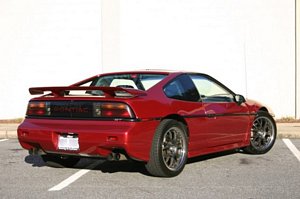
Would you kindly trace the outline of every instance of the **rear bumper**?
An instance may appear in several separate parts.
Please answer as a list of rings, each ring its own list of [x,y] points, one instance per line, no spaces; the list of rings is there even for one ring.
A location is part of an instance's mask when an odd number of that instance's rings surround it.
[[[23,123],[18,128],[18,138],[22,147],[28,150],[41,150],[46,153],[66,154],[82,156],[103,157],[107,157],[116,149],[120,149],[125,150],[128,156],[137,160],[148,161],[150,154],[152,139],[159,121],[144,121],[138,122],[116,121],[65,120],[41,119],[25,119]],[[59,136],[63,133],[72,133],[78,135],[79,149],[75,151],[63,150],[58,149],[58,142]]]

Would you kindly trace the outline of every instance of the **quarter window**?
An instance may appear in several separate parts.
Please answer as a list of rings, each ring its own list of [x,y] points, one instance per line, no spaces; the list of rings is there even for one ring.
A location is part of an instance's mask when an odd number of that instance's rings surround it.
[[[167,84],[164,89],[164,93],[165,93],[167,97],[180,100],[189,101],[199,101],[200,97],[198,92],[193,82],[189,76],[187,75],[181,75],[174,80]]]

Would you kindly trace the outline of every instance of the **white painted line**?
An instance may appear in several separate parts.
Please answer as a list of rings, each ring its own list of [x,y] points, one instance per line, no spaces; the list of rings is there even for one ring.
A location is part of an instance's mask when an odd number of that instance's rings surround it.
[[[283,141],[290,150],[296,157],[300,162],[300,152],[295,146],[289,139],[283,139]]]
[[[9,140],[7,139],[0,139],[0,142],[3,142]]]
[[[90,171],[96,167],[101,163],[101,160],[99,160],[94,163],[90,165],[85,169],[83,169],[77,172],[71,176],[55,186],[49,189],[48,191],[59,191],[63,189],[71,184]]]

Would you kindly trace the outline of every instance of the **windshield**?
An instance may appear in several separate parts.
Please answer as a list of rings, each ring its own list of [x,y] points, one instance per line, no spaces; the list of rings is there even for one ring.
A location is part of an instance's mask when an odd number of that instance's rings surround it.
[[[91,86],[108,87],[115,87],[130,88],[142,90],[147,90],[159,82],[164,78],[167,76],[163,74],[113,74],[115,75],[111,75],[101,76],[93,81],[91,85]]]

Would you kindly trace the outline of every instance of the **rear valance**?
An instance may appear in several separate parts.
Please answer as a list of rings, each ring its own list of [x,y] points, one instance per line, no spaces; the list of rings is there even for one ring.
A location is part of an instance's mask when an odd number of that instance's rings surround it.
[[[30,94],[35,95],[40,95],[44,94],[45,91],[49,91],[50,92],[55,96],[64,96],[69,91],[75,91],[73,90],[80,91],[102,91],[106,97],[111,97],[120,96],[120,93],[127,93],[131,95],[132,97],[137,96],[142,96],[146,95],[146,92],[145,91],[127,88],[115,87],[82,87],[74,86],[71,86],[67,87],[37,87],[29,88],[29,90]]]

